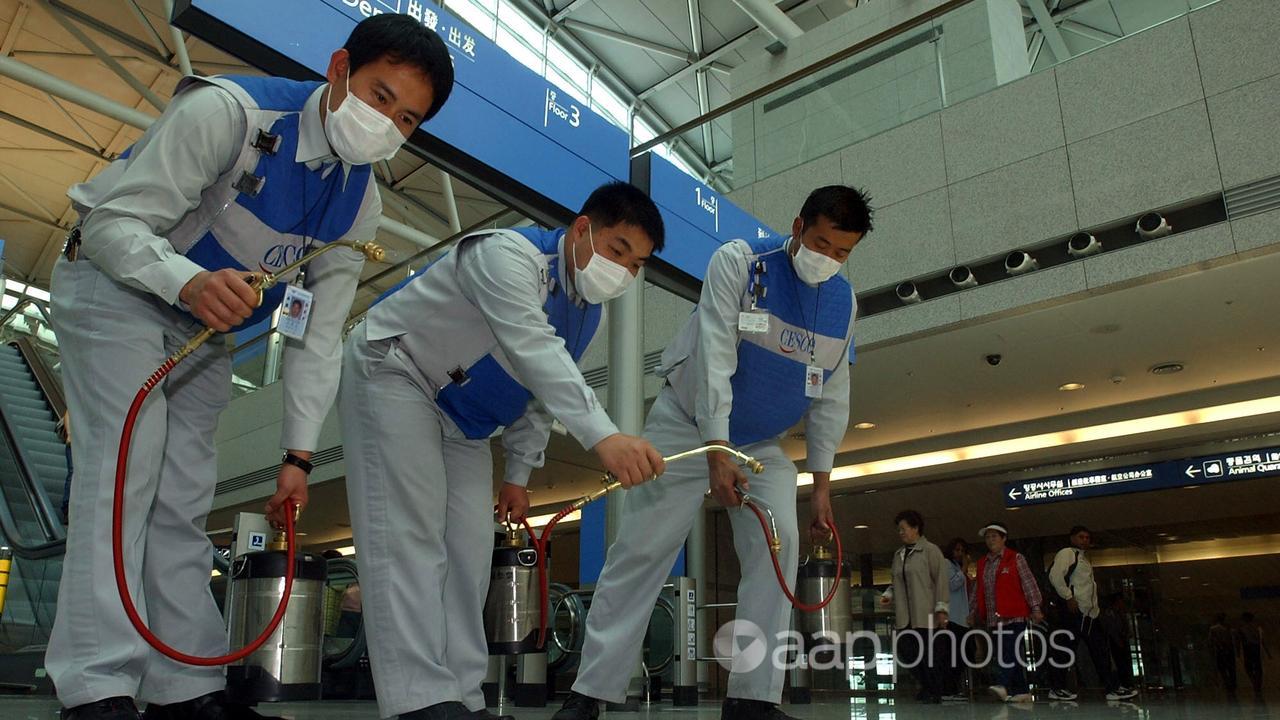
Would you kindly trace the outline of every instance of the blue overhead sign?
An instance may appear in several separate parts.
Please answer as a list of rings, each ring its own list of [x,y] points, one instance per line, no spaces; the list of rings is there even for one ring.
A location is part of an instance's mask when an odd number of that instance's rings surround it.
[[[518,62],[499,46],[438,5],[422,0],[274,0],[269,4],[239,0],[178,0],[173,22],[205,40],[271,72],[297,76],[300,69],[323,76],[333,51],[343,44],[356,22],[379,13],[405,14],[437,32],[449,47],[455,66],[455,89],[441,113],[423,126],[424,146],[440,161],[455,168],[471,183],[504,197],[519,198],[531,191],[572,212],[578,209],[592,190],[610,180],[632,181],[629,136],[568,93]],[[652,194],[666,216],[679,216],[661,260],[699,280],[714,249],[727,239],[756,237],[770,231],[718,193],[654,155]],[[702,232],[687,233],[690,226]]]
[[[1007,484],[1004,489],[1006,507],[1020,507],[1096,497],[1267,477],[1280,476],[1280,447],[1213,455],[1031,480]]]
[[[629,167],[627,134],[521,64],[491,41],[439,6],[416,0],[272,0],[269,12],[259,3],[236,0],[186,0],[175,13],[176,23],[213,44],[252,61],[257,54],[237,45],[247,39],[320,75],[326,71],[332,51],[342,46],[356,22],[378,13],[402,13],[435,30],[445,41],[454,60],[456,85],[450,99],[439,115],[423,127],[425,133],[502,175],[539,193],[570,210],[576,210],[595,187],[612,179],[627,180]]]
[[[669,241],[660,258],[701,278],[712,254],[722,244],[736,239],[751,240],[778,234],[709,186],[690,176],[662,157],[648,153],[648,192],[662,213]],[[697,267],[697,273],[688,269]]]

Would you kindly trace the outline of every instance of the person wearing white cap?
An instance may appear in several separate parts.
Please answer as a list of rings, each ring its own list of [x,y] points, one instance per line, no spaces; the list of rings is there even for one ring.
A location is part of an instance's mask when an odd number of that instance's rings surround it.
[[[980,529],[980,536],[985,540],[989,553],[978,561],[977,584],[970,625],[976,620],[983,623],[999,639],[996,654],[998,681],[990,689],[1001,701],[1024,703],[1033,701],[1026,679],[1024,662],[1019,651],[1024,649],[1028,622],[1041,623],[1044,619],[1041,593],[1024,555],[1006,547],[1008,532],[1003,524],[994,521]]]

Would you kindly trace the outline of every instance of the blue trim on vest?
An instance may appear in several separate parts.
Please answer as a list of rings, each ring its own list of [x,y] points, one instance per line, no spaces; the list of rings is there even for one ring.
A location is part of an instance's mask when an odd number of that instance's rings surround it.
[[[334,166],[326,177],[322,168],[314,171],[295,160],[299,140],[300,113],[310,95],[321,83],[305,83],[275,78],[224,77],[243,87],[264,110],[288,112],[273,123],[270,132],[281,137],[280,146],[275,154],[262,154],[253,174],[265,179],[257,196],[238,194],[234,201],[277,234],[303,236],[290,243],[281,242],[280,235],[263,234],[263,240],[274,243],[263,249],[256,267],[245,267],[224,248],[216,236],[217,223],[184,254],[187,258],[208,270],[231,268],[248,272],[273,272],[300,258],[309,247],[339,240],[350,231],[358,217],[371,176],[370,166],[353,166],[345,179],[343,165]],[[282,301],[285,287],[281,284],[264,294],[264,301],[242,325],[249,326],[270,316]],[[250,126],[246,132],[255,133],[258,129]]]
[[[279,112],[293,112],[301,109],[313,92],[325,83],[317,81],[297,81],[284,78],[230,75],[218,75],[218,79],[230,81],[239,86],[252,97],[258,109]]]
[[[768,295],[758,304],[780,320],[805,331],[799,332],[783,329],[779,337],[770,340],[778,343],[779,352],[773,352],[751,342],[739,342],[737,368],[731,379],[733,406],[730,415],[730,442],[739,446],[777,437],[802,419],[812,401],[804,395],[806,372],[816,335],[846,339],[853,308],[851,286],[839,273],[815,288],[807,285],[796,274],[789,255],[784,249],[786,238],[767,238],[750,243],[752,267],[757,259],[765,263],[764,283]],[[832,370],[824,370],[824,381],[830,378]]]
[[[467,380],[461,384],[453,383],[441,388],[437,396],[437,405],[447,413],[463,433],[470,439],[488,438],[500,427],[509,426],[525,414],[533,395],[505,370],[492,355],[486,355],[466,370]],[[534,228],[514,229],[548,258],[551,282],[544,308],[549,322],[575,362],[580,360],[598,329],[602,313],[600,305],[588,304],[581,308],[569,299],[559,261],[559,242],[565,233],[564,229],[547,231]]]

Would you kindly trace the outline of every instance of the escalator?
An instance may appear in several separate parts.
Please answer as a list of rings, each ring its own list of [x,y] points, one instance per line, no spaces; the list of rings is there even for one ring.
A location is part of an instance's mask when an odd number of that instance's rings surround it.
[[[0,324],[0,435],[0,543],[10,548],[14,556],[5,606],[0,617],[0,689],[25,690],[47,689],[48,682],[43,669],[43,655],[55,615],[66,533],[60,507],[67,470],[66,451],[55,426],[65,407],[56,373],[56,351],[42,306],[15,307]]]

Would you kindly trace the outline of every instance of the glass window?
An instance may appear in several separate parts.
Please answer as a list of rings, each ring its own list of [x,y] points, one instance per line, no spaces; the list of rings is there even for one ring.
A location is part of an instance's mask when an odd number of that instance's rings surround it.
[[[497,6],[498,0],[446,0],[445,7],[449,10],[467,22],[491,40],[495,38],[497,22]]]

